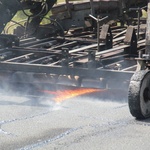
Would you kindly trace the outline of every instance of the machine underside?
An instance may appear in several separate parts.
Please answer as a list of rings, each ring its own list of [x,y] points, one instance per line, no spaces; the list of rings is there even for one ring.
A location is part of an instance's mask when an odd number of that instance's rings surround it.
[[[75,2],[66,0],[65,3],[54,5],[55,1],[44,1],[29,0],[25,1],[18,1],[18,8],[12,10],[12,15],[13,15],[19,10],[29,9],[31,14],[23,25],[15,22],[3,30],[6,23],[12,19],[11,15],[7,20],[3,20],[1,27],[2,34],[0,36],[0,73],[1,89],[6,90],[15,89],[23,91],[27,94],[39,95],[43,92],[38,91],[51,90],[64,86],[73,87],[95,88],[110,89],[115,89],[128,91],[129,83],[129,103],[132,115],[138,118],[147,117],[147,110],[147,100],[149,104],[149,95],[147,91],[147,79],[143,83],[142,88],[146,89],[140,92],[144,93],[144,103],[142,103],[142,110],[146,115],[142,115],[134,111],[132,107],[136,107],[134,102],[140,94],[139,93],[134,98],[134,84],[132,84],[136,79],[137,91],[141,88],[141,83],[143,77],[146,77],[140,73],[136,78],[131,78],[135,72],[140,70],[145,71],[148,67],[139,61],[137,62],[137,58],[141,60],[141,56],[144,56],[146,44],[145,36],[146,30],[146,18],[143,18],[141,14],[142,6],[144,10],[147,1],[108,0],[110,1],[100,0],[81,1]],[[13,36],[9,34],[8,29],[16,25]],[[40,23],[44,17],[51,22],[44,25]],[[51,10],[51,16],[48,18],[44,16]],[[36,8],[38,8],[39,12],[35,12]],[[149,72],[145,75],[149,77]],[[34,88],[34,92],[30,90]],[[10,10],[9,7],[6,8]]]

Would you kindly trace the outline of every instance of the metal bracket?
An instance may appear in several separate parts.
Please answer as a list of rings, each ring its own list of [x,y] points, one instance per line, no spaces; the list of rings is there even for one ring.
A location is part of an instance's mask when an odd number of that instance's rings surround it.
[[[142,8],[138,8],[140,7],[136,8],[130,8],[129,11],[137,11],[137,16],[138,20],[137,27],[137,41],[139,39],[139,35],[140,25],[140,17]]]
[[[67,49],[63,49],[62,52],[62,57],[61,66],[67,67],[69,62],[69,50]]]
[[[129,26],[127,29],[126,36],[125,34],[124,44],[129,45],[129,47],[125,48],[125,52],[129,54],[137,54],[137,38],[134,27],[133,26]]]
[[[95,16],[89,15],[90,17],[94,19],[97,23],[97,50],[100,51],[100,42],[99,38],[100,30],[100,22],[108,18],[108,16],[104,17],[105,18],[100,19],[99,15],[98,18],[93,17]]]
[[[112,48],[113,43],[112,45],[113,41],[112,40],[113,38],[112,33],[109,25],[106,24],[102,26],[102,31],[101,29],[100,37],[99,38],[101,43],[105,45],[103,46],[104,48],[102,49],[108,49]]]

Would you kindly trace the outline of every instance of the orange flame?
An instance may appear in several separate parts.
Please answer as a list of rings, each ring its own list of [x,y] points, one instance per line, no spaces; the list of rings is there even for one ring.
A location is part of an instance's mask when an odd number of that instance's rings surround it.
[[[53,94],[57,96],[53,99],[57,102],[61,102],[67,99],[82,95],[91,93],[96,92],[101,92],[107,90],[105,89],[96,89],[92,88],[90,89],[86,88],[88,89],[81,88],[79,89],[67,90],[59,91],[55,91],[57,92],[46,90],[42,91],[42,92],[50,94]]]

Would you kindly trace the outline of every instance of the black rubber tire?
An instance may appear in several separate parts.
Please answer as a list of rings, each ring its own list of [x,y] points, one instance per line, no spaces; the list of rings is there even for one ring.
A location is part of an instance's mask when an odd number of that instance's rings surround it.
[[[131,79],[129,86],[128,95],[128,103],[130,112],[132,115],[133,116],[138,119],[145,119],[150,117],[150,71],[146,70],[141,70],[139,71],[134,73],[134,74]]]

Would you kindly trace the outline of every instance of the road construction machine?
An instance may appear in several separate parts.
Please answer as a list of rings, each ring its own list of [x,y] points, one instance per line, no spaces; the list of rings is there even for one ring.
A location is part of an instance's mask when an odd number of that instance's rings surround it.
[[[29,95],[34,95],[38,96],[42,95],[44,90],[53,90],[62,86],[86,88],[95,88],[124,90],[128,93],[128,87],[130,82],[129,93],[129,107],[133,116],[138,117],[145,117],[149,116],[149,86],[149,72],[147,71],[149,67],[149,61],[148,42],[149,37],[147,34],[146,42],[147,44],[145,49],[146,18],[143,17],[142,12],[147,9],[147,0],[95,0],[73,1],[66,0],[62,3],[59,3],[55,0],[0,0],[0,10],[1,14],[0,21],[0,79],[1,83],[0,86],[3,91],[10,91],[10,89],[18,89],[15,91],[21,91]],[[27,17],[21,20],[14,20],[14,15],[16,18],[18,11],[23,12],[23,15]],[[45,18],[47,23],[43,23]],[[137,74],[137,69],[141,71]],[[134,94],[135,87],[137,89]]]

